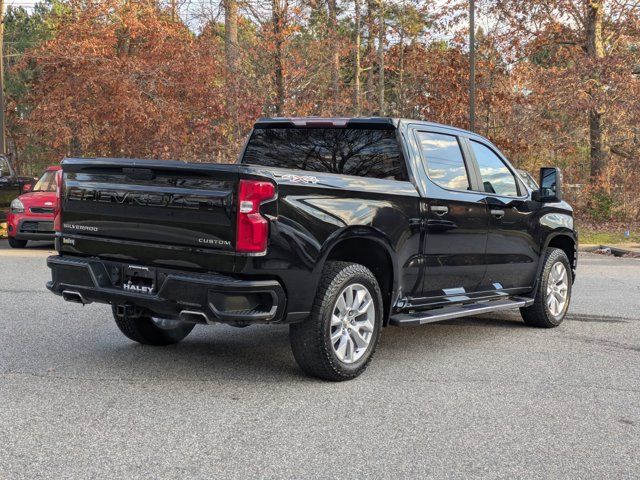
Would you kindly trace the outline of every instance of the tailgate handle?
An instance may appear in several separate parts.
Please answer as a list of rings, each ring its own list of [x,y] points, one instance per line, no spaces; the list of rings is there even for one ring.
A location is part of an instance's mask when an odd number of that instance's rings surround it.
[[[131,179],[138,180],[152,180],[155,178],[155,174],[152,169],[144,168],[123,168],[123,172],[125,176]]]

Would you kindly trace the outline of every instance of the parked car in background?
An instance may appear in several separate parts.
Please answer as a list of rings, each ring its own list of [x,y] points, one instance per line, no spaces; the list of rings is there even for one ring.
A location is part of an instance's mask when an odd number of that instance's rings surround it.
[[[10,161],[4,155],[0,155],[0,209],[7,207],[12,199],[21,194],[24,193],[24,188],[30,188],[27,186],[33,186],[35,179],[28,177],[18,176]]]
[[[55,236],[53,225],[54,213],[54,208],[56,200],[56,173],[62,168],[58,166],[52,166],[47,169],[32,188],[30,184],[23,185],[23,191],[28,191],[11,202],[9,212],[7,216],[7,230],[9,243],[12,248],[24,248],[29,240],[53,240]]]

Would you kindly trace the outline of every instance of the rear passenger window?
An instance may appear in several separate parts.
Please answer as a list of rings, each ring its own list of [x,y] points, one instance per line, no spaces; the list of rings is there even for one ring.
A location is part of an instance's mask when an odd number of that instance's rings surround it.
[[[490,193],[507,196],[518,196],[518,191],[515,177],[500,158],[488,147],[475,141],[471,141],[471,145],[479,167],[482,181],[485,192]]]
[[[418,132],[418,139],[423,156],[426,161],[427,168],[430,179],[439,185],[446,188],[460,190],[468,190],[470,186],[468,175],[465,165],[460,145],[456,137],[450,135],[427,132]]]
[[[241,163],[247,164],[311,171],[407,181],[408,175],[395,130],[356,128],[255,128],[249,140]]]

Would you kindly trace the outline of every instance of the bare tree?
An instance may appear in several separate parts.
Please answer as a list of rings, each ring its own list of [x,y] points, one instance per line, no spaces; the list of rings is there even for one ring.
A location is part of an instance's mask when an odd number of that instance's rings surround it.
[[[285,96],[284,61],[284,31],[288,9],[288,0],[272,0],[272,17],[274,40],[275,47],[274,50],[274,71],[273,71],[275,90],[275,101],[276,115],[281,117],[284,113]]]
[[[405,17],[406,9],[405,0],[402,0],[400,15],[400,24],[399,28],[400,32],[399,46],[400,50],[398,81],[397,89],[398,95],[398,112],[401,117],[405,117],[405,90],[404,86],[405,62]]]
[[[592,181],[598,181],[598,180],[606,165],[608,157],[603,121],[603,117],[605,110],[603,105],[599,105],[597,100],[594,100],[589,110],[589,132],[590,154],[590,176]],[[603,34],[604,0],[587,0],[586,32],[587,52],[592,59],[597,61],[605,57]],[[604,88],[603,87],[595,74],[593,79],[594,89],[598,90]],[[598,96],[596,91],[593,96]]]
[[[227,99],[229,114],[233,122],[233,137],[236,138],[239,133],[240,128],[237,101],[238,94],[237,89],[238,61],[238,9],[237,0],[224,0],[223,4],[225,12],[225,52],[226,62],[228,69],[228,78],[227,82],[229,94]]]
[[[385,114],[385,57],[384,44],[386,32],[385,17],[384,0],[378,0],[379,4],[378,19],[378,50],[377,54],[378,66],[378,114],[382,116]]]
[[[361,115],[361,101],[360,97],[361,93],[360,79],[361,71],[361,60],[360,56],[361,40],[361,11],[360,0],[354,0],[355,20],[355,30],[354,53],[354,109],[356,117]]]
[[[327,0],[328,6],[329,22],[331,49],[331,76],[333,103],[337,102],[340,89],[339,81],[340,75],[340,61],[338,43],[339,45],[337,14],[337,0]]]
[[[375,0],[366,0],[367,6],[367,11],[365,19],[367,34],[367,42],[365,52],[365,60],[367,64],[365,84],[365,90],[366,108],[368,112],[371,112],[373,103],[373,99],[375,91],[375,71],[374,67],[375,61],[375,41],[377,28],[375,18]]]

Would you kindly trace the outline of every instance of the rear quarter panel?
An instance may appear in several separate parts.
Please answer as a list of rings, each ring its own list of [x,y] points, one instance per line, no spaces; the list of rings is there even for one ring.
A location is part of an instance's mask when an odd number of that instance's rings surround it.
[[[273,275],[282,280],[287,291],[289,320],[292,321],[307,314],[312,304],[323,266],[332,249],[344,239],[356,237],[374,240],[385,248],[393,262],[395,284],[410,287],[419,279],[419,265],[412,265],[412,259],[420,249],[420,229],[415,227],[419,215],[419,194],[410,182],[268,168],[254,170],[259,176],[271,174],[278,184],[278,205],[264,205],[263,212],[270,220],[270,242],[266,256],[236,257],[236,273],[249,275],[262,274]]]

